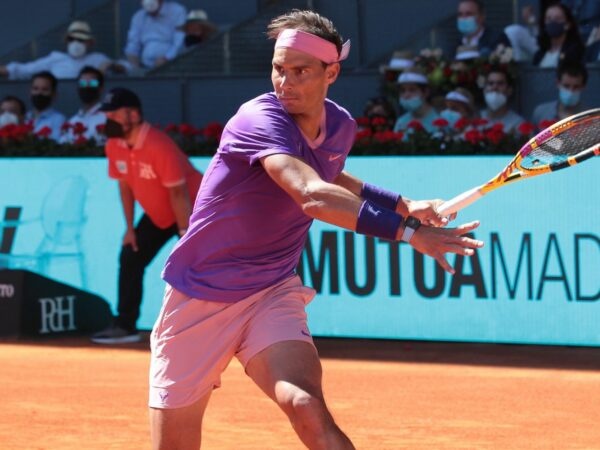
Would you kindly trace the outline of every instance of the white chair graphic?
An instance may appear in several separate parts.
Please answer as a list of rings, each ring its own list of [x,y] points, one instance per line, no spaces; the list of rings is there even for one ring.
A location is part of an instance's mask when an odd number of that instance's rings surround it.
[[[79,176],[74,176],[62,180],[52,187],[44,199],[40,216],[32,219],[16,220],[7,220],[0,222],[0,226],[5,232],[10,228],[14,234],[17,230],[24,231],[22,225],[40,223],[44,233],[44,236],[34,253],[24,254],[0,253],[0,268],[17,269],[27,269],[45,275],[49,273],[50,265],[53,261],[58,259],[62,260],[71,259],[78,263],[81,287],[86,287],[87,281],[84,256],[81,244],[81,234],[86,221],[85,212],[85,204],[88,188],[87,180]]]

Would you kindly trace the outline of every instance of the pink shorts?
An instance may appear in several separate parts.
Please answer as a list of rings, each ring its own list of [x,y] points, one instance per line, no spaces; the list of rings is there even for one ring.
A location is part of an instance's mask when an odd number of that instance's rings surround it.
[[[307,327],[305,307],[314,297],[316,291],[302,285],[300,278],[295,276],[235,303],[214,302],[191,298],[167,285],[163,305],[151,335],[151,350],[149,406],[156,408],[178,408],[193,404],[211,390],[220,386],[222,373],[235,355],[244,367],[253,356],[274,343],[289,340],[305,341],[314,345]]]

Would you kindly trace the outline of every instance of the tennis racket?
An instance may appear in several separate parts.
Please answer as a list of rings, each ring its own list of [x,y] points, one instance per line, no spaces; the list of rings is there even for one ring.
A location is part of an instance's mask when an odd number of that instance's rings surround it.
[[[471,204],[486,194],[498,188],[519,180],[555,171],[576,165],[594,156],[600,155],[600,107],[580,113],[566,118],[545,129],[529,140],[518,152],[509,164],[496,176],[486,183],[467,191],[444,203],[437,209],[442,216],[447,216],[456,212]]]

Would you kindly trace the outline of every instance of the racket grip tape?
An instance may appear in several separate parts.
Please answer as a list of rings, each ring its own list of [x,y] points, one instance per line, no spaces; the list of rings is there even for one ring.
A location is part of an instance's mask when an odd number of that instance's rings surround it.
[[[461,194],[443,203],[438,209],[438,213],[443,216],[447,216],[456,212],[462,209],[471,204],[483,196],[483,194],[480,189],[480,187],[476,187]]]

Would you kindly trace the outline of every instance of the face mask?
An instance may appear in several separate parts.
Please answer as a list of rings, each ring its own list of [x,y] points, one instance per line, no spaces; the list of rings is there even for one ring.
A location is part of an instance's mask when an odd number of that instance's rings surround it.
[[[499,109],[505,105],[507,101],[507,97],[503,94],[495,91],[491,91],[489,92],[485,92],[484,97],[485,95],[485,100],[486,104],[490,110],[495,111]]]
[[[74,40],[74,41],[69,42],[67,46],[67,51],[70,56],[74,58],[80,58],[86,54],[87,50],[87,49],[86,45],[82,42]]]
[[[421,97],[417,96],[413,97],[411,97],[406,99],[401,97],[399,102],[402,108],[406,110],[406,111],[413,112],[417,110],[423,105],[423,101]]]
[[[559,90],[559,97],[560,101],[564,106],[569,107],[575,106],[579,103],[580,99],[581,91],[575,91],[560,87]]]
[[[104,128],[104,134],[109,138],[123,138],[125,135],[123,127],[120,123],[110,119],[107,119]]]
[[[18,116],[11,112],[7,111],[0,114],[0,128],[12,124],[18,124]]]
[[[156,12],[159,9],[160,5],[158,0],[142,0],[142,6],[148,13],[152,14]]]
[[[52,101],[52,96],[47,95],[43,94],[34,94],[36,95],[31,95],[31,102],[33,106],[36,110],[41,111],[45,110],[51,105]]]
[[[78,88],[78,92],[80,99],[83,104],[91,104],[95,103],[99,100],[100,94],[100,90],[97,88],[86,87],[84,88]]]
[[[565,28],[566,24],[561,22],[550,22],[545,24],[545,30],[549,37],[551,38],[555,38],[560,36],[566,32]]]
[[[470,16],[466,17],[462,17],[457,19],[457,27],[460,33],[464,35],[469,35],[475,32],[478,27],[475,16]]]
[[[440,116],[446,120],[449,124],[450,127],[454,126],[454,124],[460,120],[462,116],[459,112],[449,109],[444,109],[440,114]]]
[[[186,35],[184,41],[186,47],[192,46],[198,44],[202,42],[202,37],[197,35]]]

